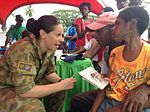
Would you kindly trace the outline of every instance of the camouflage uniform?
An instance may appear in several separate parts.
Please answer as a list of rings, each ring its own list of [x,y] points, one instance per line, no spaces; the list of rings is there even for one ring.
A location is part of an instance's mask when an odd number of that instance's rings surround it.
[[[54,57],[54,52],[49,50],[46,54],[44,58],[42,57],[41,50],[39,46],[39,41],[35,39],[25,38],[24,39],[19,41],[12,45],[9,49],[5,54],[0,63],[0,112],[45,112],[47,110],[47,112],[59,112],[63,104],[64,97],[65,92],[64,91],[53,94],[50,95],[45,98],[47,107],[46,106],[46,110],[45,109],[40,99],[36,98],[32,98],[20,97],[19,94],[25,93],[31,89],[36,85],[49,84],[47,83],[51,83],[44,78],[44,77],[49,74],[55,72]]]

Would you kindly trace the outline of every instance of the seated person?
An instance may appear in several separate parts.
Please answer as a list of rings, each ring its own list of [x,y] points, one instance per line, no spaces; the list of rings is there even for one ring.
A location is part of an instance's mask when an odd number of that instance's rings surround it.
[[[108,66],[109,68],[108,62],[108,58],[110,53],[113,48],[120,45],[120,42],[118,43],[114,41],[111,35],[111,32],[112,24],[114,24],[116,17],[117,16],[110,12],[108,12],[100,15],[93,24],[86,25],[88,26],[89,31],[93,31],[93,37],[97,40],[99,45],[103,47],[106,47],[103,55],[104,57],[102,59],[101,73],[103,76],[107,76],[108,72]],[[88,111],[92,110],[92,112],[96,112],[99,106],[99,105],[103,99],[104,94],[105,96],[104,92],[99,89],[97,90],[93,90],[86,92],[75,95],[72,99],[71,103],[71,107],[70,112],[90,112]],[[105,24],[102,23],[105,22]],[[97,27],[94,26],[96,25]],[[108,48],[109,46],[109,50]]]
[[[63,26],[59,23],[57,18],[51,15],[46,15],[41,17],[37,20],[33,19],[29,19],[26,26],[28,31],[29,31],[34,35],[33,38],[28,37],[28,36],[21,40],[19,40],[15,43],[11,45],[9,49],[5,52],[0,64],[0,112],[58,112],[62,110],[63,103],[65,96],[65,90],[72,89],[76,81],[74,78],[67,78],[63,80],[56,74],[54,58],[54,54],[57,49],[59,44],[63,41],[62,34],[63,36]],[[47,101],[45,107],[41,99],[42,97]]]

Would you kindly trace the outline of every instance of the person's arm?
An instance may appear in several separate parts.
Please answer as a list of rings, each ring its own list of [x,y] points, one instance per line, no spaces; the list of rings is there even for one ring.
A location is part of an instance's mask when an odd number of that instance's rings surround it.
[[[83,47],[78,50],[74,52],[71,53],[73,54],[79,54],[85,52],[87,50]]]
[[[41,62],[35,55],[32,46],[31,46],[26,49],[25,50],[23,46],[22,48],[22,44],[20,44],[18,49],[12,49],[15,50],[10,52],[12,52],[11,55],[9,55],[9,61],[8,63],[10,64],[12,73],[12,82],[15,89],[16,93],[17,94],[22,97],[34,97],[38,98],[43,97],[56,92],[69,89],[72,89],[76,81],[74,78],[68,78],[59,82],[57,82],[61,79],[54,73],[55,69],[54,63],[54,59],[53,57],[46,62],[42,62],[46,64],[43,68],[40,66],[40,62]],[[39,83],[43,81],[44,75],[45,77],[45,78],[53,83],[54,84],[41,85],[37,85],[37,83]],[[38,73],[38,70],[44,69],[44,67],[48,68],[42,71],[43,72]],[[37,71],[37,67],[39,67],[38,69]],[[13,54],[12,53],[15,53],[15,55]]]
[[[109,108],[105,111],[108,112],[126,112],[127,110],[126,108],[125,111],[122,111],[122,104],[119,105],[114,106],[111,108]],[[149,97],[146,103],[143,108],[146,109],[146,108],[150,108],[149,104],[150,106],[150,97]],[[139,112],[140,111],[134,110],[135,112]],[[140,112],[142,112],[141,110]],[[140,109],[140,106],[139,107]],[[134,109],[134,108],[133,107],[133,109]]]
[[[76,24],[77,35],[79,39],[83,37],[84,37],[88,30],[86,29],[82,31],[81,28],[81,26],[77,25]]]
[[[73,37],[68,35],[70,34],[66,34],[65,37],[66,40],[69,40]]]
[[[125,98],[123,102],[122,108],[122,112],[128,111],[132,111],[134,109],[136,111],[142,111],[143,108],[148,108],[146,107],[150,108],[150,100],[149,102],[150,98],[150,86],[146,84],[141,84],[141,85],[134,89],[130,92],[129,93]]]
[[[66,78],[66,79],[61,81],[57,83],[44,85],[35,85],[32,89],[27,92],[23,93],[25,94],[20,94],[21,97],[34,97],[38,98],[46,96],[50,94],[55,93],[59,91],[61,91],[71,89],[73,88],[76,81],[74,78]]]
[[[82,18],[78,18],[76,21],[76,26],[75,24],[77,33],[78,38],[80,38],[84,37],[88,30],[89,29],[85,28],[86,29],[82,30],[82,27],[85,27],[84,24],[84,22]]]
[[[127,96],[122,104],[115,106],[111,107],[113,108],[109,108],[105,111],[108,112],[132,112],[134,109],[134,112],[142,112],[143,109],[150,108],[150,86],[146,84],[143,84],[139,86],[128,94],[128,96]]]
[[[77,34],[76,34],[73,36],[72,37],[70,40],[72,40],[76,41],[77,37]]]
[[[72,53],[75,54],[79,54],[84,52],[90,49],[91,48],[92,40],[92,38],[89,42],[84,45],[84,47],[82,47],[78,50]]]
[[[71,36],[70,37],[68,33],[65,37],[66,40],[76,40],[77,36],[78,35]]]
[[[67,40],[71,39],[72,36],[69,36],[69,31],[70,27],[68,27],[65,35],[65,40],[69,41]]]
[[[48,95],[54,93],[65,90],[71,89],[73,88],[76,81],[74,78],[69,78],[62,80],[61,79],[58,75],[57,77],[57,74],[53,72],[46,76],[45,77],[50,83],[51,81],[51,84],[43,85],[35,85],[28,91],[22,94],[19,95],[22,97],[33,97],[40,98]]]
[[[91,44],[94,45],[90,47],[92,48],[84,53],[84,57],[90,58],[91,59],[92,58],[100,51],[101,47],[97,44]]]
[[[71,37],[69,32],[71,27],[72,26],[68,27],[65,35],[65,40],[68,40],[66,41],[71,40],[76,40],[77,36],[76,28],[73,29],[75,33],[73,36],[72,35]],[[75,26],[74,25],[74,27],[75,27]]]
[[[49,82],[56,83],[54,82],[59,82],[61,78],[54,72],[55,73],[51,73],[51,74],[46,76],[46,78]]]
[[[90,112],[97,112],[97,110],[102,102],[105,98],[106,89],[102,90],[99,89],[98,93],[92,107]]]

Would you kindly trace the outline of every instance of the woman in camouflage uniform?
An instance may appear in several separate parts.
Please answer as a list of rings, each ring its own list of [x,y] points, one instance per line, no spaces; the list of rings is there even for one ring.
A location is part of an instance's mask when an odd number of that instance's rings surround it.
[[[38,20],[34,20],[33,18],[28,20],[26,28],[34,35],[25,38],[19,41],[12,45],[2,58],[0,64],[0,112],[46,112],[44,111],[51,112],[59,112],[63,104],[64,94],[64,90],[72,89],[76,81],[74,78],[68,78],[64,80],[57,76],[55,72],[54,57],[54,53],[57,48],[62,41],[63,29],[62,25],[60,24],[54,16],[41,16]],[[46,97],[47,99],[47,106],[45,110],[43,104],[39,98]]]

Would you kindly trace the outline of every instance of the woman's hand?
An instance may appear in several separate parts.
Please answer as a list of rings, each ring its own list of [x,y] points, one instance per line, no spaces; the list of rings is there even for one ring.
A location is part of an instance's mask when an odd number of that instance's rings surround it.
[[[64,90],[71,89],[73,88],[76,82],[76,79],[74,78],[67,78],[63,80],[60,82],[60,84]]]

